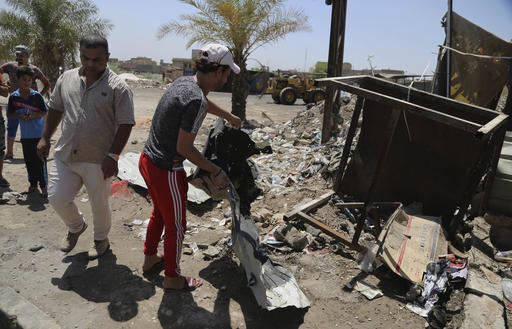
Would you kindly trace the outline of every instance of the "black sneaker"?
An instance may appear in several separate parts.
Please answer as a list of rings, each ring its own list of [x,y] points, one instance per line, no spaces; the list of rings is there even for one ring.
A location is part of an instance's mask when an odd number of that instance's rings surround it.
[[[1,177],[0,178],[0,187],[9,187],[10,185],[10,184],[5,178]]]

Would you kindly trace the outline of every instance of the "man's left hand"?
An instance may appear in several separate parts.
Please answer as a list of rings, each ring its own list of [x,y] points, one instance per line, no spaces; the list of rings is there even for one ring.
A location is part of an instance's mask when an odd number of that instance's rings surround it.
[[[237,128],[240,128],[242,123],[240,118],[239,117],[232,114],[231,115],[229,119],[228,117],[228,121],[233,127]]]
[[[103,172],[104,176],[104,180],[110,177],[115,176],[118,174],[118,165],[117,161],[107,156],[103,160],[101,168]]]

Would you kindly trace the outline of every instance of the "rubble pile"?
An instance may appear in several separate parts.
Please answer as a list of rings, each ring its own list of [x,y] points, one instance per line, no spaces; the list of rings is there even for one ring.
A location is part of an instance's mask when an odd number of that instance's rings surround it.
[[[123,73],[118,76],[128,84],[130,88],[134,89],[139,88],[154,88],[154,87],[167,89],[170,85],[165,85],[160,82],[149,79],[140,78],[135,75],[131,73]]]
[[[275,124],[261,128],[257,128],[250,132],[251,138],[257,142],[269,142],[274,154],[261,155],[252,157],[258,166],[260,175],[258,179],[264,192],[279,195],[295,193],[295,189],[310,186],[308,179],[312,178],[316,179],[323,178],[329,186],[332,186],[332,179],[335,175],[340,162],[342,150],[345,143],[348,127],[348,123],[342,123],[339,130],[334,135],[325,145],[321,145],[321,136],[323,109],[323,102],[297,114],[294,119],[283,124]],[[341,109],[345,116],[350,116],[356,101],[352,101]]]
[[[128,79],[125,80],[129,87],[133,89],[136,88],[155,88],[168,89],[168,84],[167,86],[157,81],[148,79],[142,79],[140,78],[136,80]]]

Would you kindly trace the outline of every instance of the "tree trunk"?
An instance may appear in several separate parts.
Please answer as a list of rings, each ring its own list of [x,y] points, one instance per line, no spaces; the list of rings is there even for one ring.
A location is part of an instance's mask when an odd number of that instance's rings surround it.
[[[233,74],[232,87],[232,113],[240,118],[244,123],[246,120],[246,101],[248,94],[249,85],[248,85],[246,65],[245,61],[235,58],[235,62],[240,66],[240,74]]]

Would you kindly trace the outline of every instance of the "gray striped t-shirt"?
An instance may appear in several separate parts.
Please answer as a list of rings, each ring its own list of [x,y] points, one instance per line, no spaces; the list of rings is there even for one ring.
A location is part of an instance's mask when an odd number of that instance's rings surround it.
[[[176,150],[179,128],[196,135],[207,113],[207,100],[201,89],[192,76],[185,76],[175,80],[161,98],[158,104],[153,117],[148,139],[144,148],[144,152],[156,166],[168,170],[172,169],[172,160],[177,157],[181,157]]]

